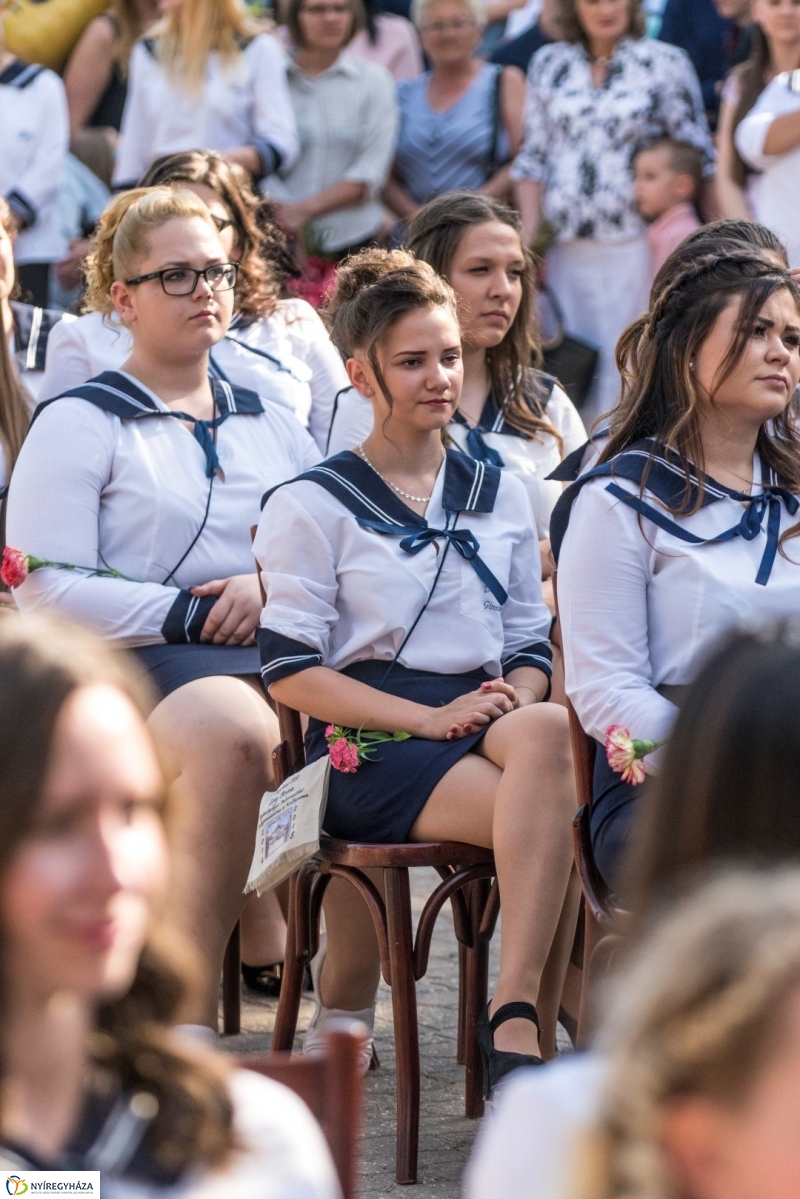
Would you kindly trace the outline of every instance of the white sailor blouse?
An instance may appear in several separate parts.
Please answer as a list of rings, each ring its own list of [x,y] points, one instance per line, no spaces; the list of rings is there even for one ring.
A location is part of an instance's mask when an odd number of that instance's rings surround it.
[[[495,678],[525,664],[551,674],[550,615],[542,600],[538,544],[521,483],[510,475],[448,448],[424,518],[407,507],[360,457],[347,450],[268,495],[253,547],[261,570],[267,598],[258,635],[265,685],[317,664],[339,670],[363,660],[397,661],[401,666],[453,676],[483,668]]]
[[[18,263],[58,261],[66,253],[67,243],[62,228],[59,206],[59,196],[69,143],[69,120],[64,86],[60,78],[50,70],[15,59],[0,74],[0,190],[21,226],[15,242],[14,255]]]
[[[786,490],[756,455],[752,495],[738,494],[710,479],[699,511],[679,517],[665,509],[680,507],[685,495],[685,476],[676,456],[648,440],[633,445],[609,462],[587,470],[561,497],[552,516],[551,538],[558,565],[558,598],[564,648],[566,689],[585,731],[602,742],[608,725],[623,724],[637,738],[660,740],[669,735],[676,712],[675,705],[656,690],[661,685],[689,685],[720,637],[743,621],[800,615],[800,540],[787,540],[779,553],[778,537],[800,519],[798,497]],[[697,478],[692,474],[690,501],[696,494]],[[649,469],[643,493],[640,483]]]
[[[32,572],[14,594],[22,610],[53,606],[107,638],[133,647],[153,644],[196,642],[212,604],[189,594],[190,587],[254,570],[249,530],[256,523],[263,491],[315,464],[320,458],[312,439],[280,405],[264,406],[255,393],[211,378],[218,415],[211,421],[194,421],[172,411],[152,392],[126,373],[108,372],[66,395],[39,407],[15,467],[7,501],[6,543],[30,555],[91,569],[115,569],[126,578],[89,577],[83,572],[46,567]]]
[[[474,428],[458,410],[448,426],[447,433],[456,447],[474,459],[506,469],[521,480],[529,497],[538,538],[542,540],[548,537],[551,512],[562,490],[558,482],[548,481],[549,473],[561,463],[561,454],[557,440],[547,433],[532,439],[508,424],[491,393],[487,398],[478,424]],[[357,445],[370,434],[373,424],[372,404],[349,386],[337,396],[331,411],[326,451],[336,453]],[[540,403],[544,416],[562,437],[564,456],[569,455],[586,443],[586,432],[581,419],[572,402],[553,377],[536,372]]]
[[[349,385],[345,369],[316,311],[306,302],[299,299],[280,300],[273,314],[249,320],[235,316],[225,337],[213,347],[210,358],[212,372],[233,385],[245,387],[258,393],[264,401],[283,403],[309,431],[323,450],[337,392]],[[105,371],[120,369],[133,349],[130,332],[113,316],[107,318],[94,311],[77,318],[67,315],[49,339],[44,377],[40,389],[40,400],[51,399]]]
[[[247,144],[256,148],[261,162],[260,178],[293,164],[298,154],[297,128],[288,88],[286,71],[288,59],[283,48],[271,34],[264,32],[243,43],[238,57],[226,63],[216,51],[209,56],[205,80],[197,92],[180,80],[173,80],[158,59],[157,39],[147,38],[137,42],[130,59],[127,95],[113,177],[115,188],[134,187],[155,159],[161,155],[200,148],[222,151]]]

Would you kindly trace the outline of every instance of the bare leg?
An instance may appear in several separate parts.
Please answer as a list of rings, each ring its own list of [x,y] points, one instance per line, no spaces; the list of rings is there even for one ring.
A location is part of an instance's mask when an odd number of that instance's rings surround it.
[[[334,878],[328,886],[324,901],[327,941],[327,949],[320,980],[320,995],[316,996],[323,1006],[351,1011],[360,1011],[373,1006],[380,976],[380,960],[378,944],[371,917],[365,903],[351,885],[343,880]],[[367,871],[368,875],[382,893],[382,871]]]
[[[454,839],[493,846],[503,911],[500,972],[491,1010],[516,999],[536,1003],[544,969],[561,920],[572,864],[570,821],[576,804],[566,710],[557,705],[543,704],[526,707],[506,715],[491,726],[479,747],[481,763],[471,756],[461,760],[439,783],[412,829],[412,840]],[[506,1021],[497,1031],[494,1042],[498,1049],[522,1053],[536,1053],[539,1047],[535,1027],[527,1020]]]
[[[542,1037],[540,1041],[542,1056],[547,1060],[555,1056],[556,1046],[556,1028],[559,1009],[564,998],[565,986],[575,934],[580,898],[580,889],[576,874],[573,870],[552,948],[542,975],[537,1004],[537,1009],[542,1027]]]
[[[241,960],[251,966],[266,966],[283,961],[285,953],[286,931],[286,921],[275,892],[269,892],[259,897],[253,896],[246,902],[241,914]]]
[[[276,718],[259,692],[243,680],[231,677],[209,677],[184,685],[158,704],[148,720],[171,774],[185,794],[175,829],[170,912],[199,952],[203,973],[203,995],[181,1017],[187,1022],[204,1023],[216,1029],[218,984],[225,945],[244,904],[243,889],[252,857],[258,808],[261,796],[272,783],[270,749],[278,737]]]

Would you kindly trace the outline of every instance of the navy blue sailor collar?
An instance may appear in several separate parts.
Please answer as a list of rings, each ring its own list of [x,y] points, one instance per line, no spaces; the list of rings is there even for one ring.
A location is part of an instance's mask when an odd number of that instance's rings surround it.
[[[766,518],[766,544],[756,578],[756,584],[767,585],[778,549],[782,506],[792,516],[800,509],[800,499],[781,483],[776,473],[761,459],[761,487],[750,494],[735,491],[709,477],[704,478],[700,507],[704,508],[723,499],[733,499],[743,506],[743,515],[737,524],[712,538],[701,538],[678,523],[665,509],[690,511],[697,506],[700,480],[692,465],[688,463],[688,475],[679,454],[650,438],[632,444],[609,461],[591,468],[565,489],[555,505],[551,518],[550,535],[552,552],[557,562],[573,505],[580,491],[589,481],[599,478],[609,479],[606,490],[641,516],[684,542],[697,545],[708,545],[725,542],[740,536],[745,540],[753,540],[762,530]],[[616,478],[624,479],[645,488],[663,507],[656,507],[639,494],[624,489],[615,482]]]
[[[50,332],[61,319],[63,315],[60,311],[45,309],[11,300],[11,306],[14,325],[14,350],[21,369],[25,371],[44,371],[45,365],[47,343]]]
[[[465,416],[457,409],[452,418],[453,422],[467,429],[467,451],[472,458],[502,468],[505,464],[499,452],[485,442],[484,434],[491,433],[527,440],[528,435],[508,423],[505,418],[502,406],[498,403],[492,390],[490,390],[477,425],[471,425]],[[534,415],[543,415],[557,381],[554,377],[537,370],[534,374],[534,380],[537,391],[536,398],[540,411],[536,412],[533,405],[534,396],[526,396]]]
[[[263,414],[264,407],[257,393],[249,389],[233,385],[209,373],[209,379],[218,416],[208,421],[200,420],[188,414],[168,408],[149,390],[131,376],[121,371],[106,371],[83,384],[42,403],[35,410],[33,420],[37,418],[43,409],[63,398],[80,398],[124,420],[134,420],[146,418],[173,418],[192,423],[194,436],[203,450],[206,458],[206,475],[210,478],[221,471],[212,432],[231,416]]]
[[[19,89],[27,87],[45,68],[37,64],[30,64],[21,59],[16,58],[0,74],[0,86],[12,86]]]
[[[457,450],[448,447],[445,452],[441,505],[446,514],[445,528],[439,529],[431,526],[425,518],[408,507],[360,456],[348,450],[331,457],[289,482],[310,481],[320,485],[350,512],[361,527],[381,535],[401,537],[400,546],[407,554],[414,555],[441,538],[469,563],[500,604],[508,598],[504,588],[479,556],[480,543],[469,529],[456,527],[459,516],[464,513],[488,513],[493,511],[502,473],[498,468],[473,459]],[[280,484],[264,495],[262,508],[279,487],[286,484]]]

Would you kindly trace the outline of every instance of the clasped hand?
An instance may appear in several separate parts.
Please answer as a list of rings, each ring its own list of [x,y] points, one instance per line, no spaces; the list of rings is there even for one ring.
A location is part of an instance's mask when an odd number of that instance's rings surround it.
[[[217,598],[201,631],[201,642],[222,645],[249,646],[255,643],[255,631],[259,626],[262,604],[258,576],[253,573],[210,582],[191,589],[192,594],[199,597],[213,596]]]
[[[452,740],[459,739],[489,725],[492,721],[513,710],[519,704],[516,690],[502,679],[495,679],[437,709],[431,707],[425,735],[430,740]]]

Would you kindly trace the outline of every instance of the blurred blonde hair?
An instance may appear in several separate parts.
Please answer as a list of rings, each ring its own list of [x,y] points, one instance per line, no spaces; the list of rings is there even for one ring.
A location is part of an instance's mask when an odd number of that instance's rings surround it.
[[[157,51],[159,60],[171,75],[197,89],[203,82],[210,53],[217,52],[229,63],[235,62],[241,54],[242,44],[270,28],[268,23],[254,21],[247,14],[241,0],[184,0],[183,4],[168,13],[153,31],[158,40]]]
[[[147,253],[149,234],[172,219],[199,217],[217,231],[207,207],[194,193],[166,187],[132,189],[113,198],[104,211],[98,224],[92,253],[88,256],[85,269],[86,287],[83,310],[100,312],[108,316],[115,310],[110,293],[113,282],[136,276],[139,265]]]
[[[579,1173],[573,1199],[685,1199],[660,1145],[661,1116],[672,1100],[700,1095],[730,1109],[747,1097],[760,1071],[780,1046],[788,1001],[800,986],[800,870],[786,868],[772,871],[728,871],[682,898],[645,937],[607,995],[607,1016],[596,1040],[596,1049],[610,1064],[609,1076],[595,1129],[588,1135],[579,1158]]]

